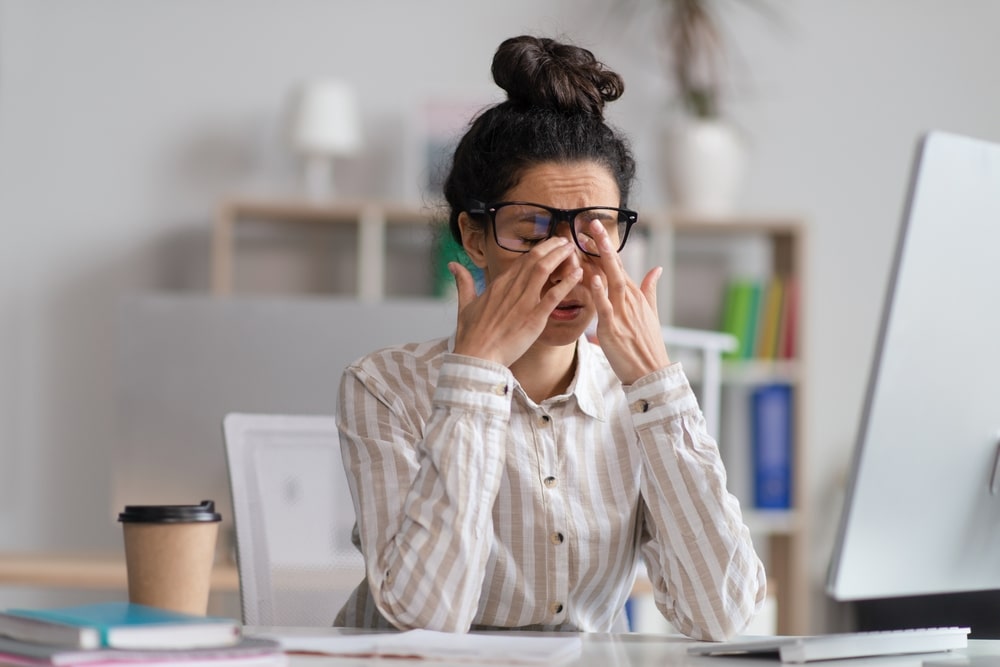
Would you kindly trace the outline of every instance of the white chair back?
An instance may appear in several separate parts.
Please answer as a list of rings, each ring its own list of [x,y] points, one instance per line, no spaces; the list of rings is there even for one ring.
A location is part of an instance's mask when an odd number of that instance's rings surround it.
[[[728,333],[678,327],[663,326],[662,333],[672,359],[683,362],[686,373],[693,384],[699,385],[698,398],[708,431],[716,440],[720,437],[722,378],[722,354],[737,349],[739,339]]]
[[[231,413],[225,417],[223,427],[232,498],[243,622],[248,625],[309,626],[330,626],[343,603],[365,576],[363,558],[350,541],[355,515],[342,463],[335,418],[322,416],[250,414]]]

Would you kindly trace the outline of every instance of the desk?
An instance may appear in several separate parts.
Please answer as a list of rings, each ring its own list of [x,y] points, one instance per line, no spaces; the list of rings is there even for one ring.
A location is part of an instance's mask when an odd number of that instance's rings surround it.
[[[682,636],[620,633],[582,633],[583,649],[579,658],[559,664],[588,667],[782,667],[782,663],[773,658],[721,657],[697,657],[687,655],[686,650],[695,642]],[[920,667],[924,660],[955,660],[955,667],[976,666],[976,662],[961,659],[982,656],[993,656],[1000,660],[1000,640],[970,640],[968,648],[961,651],[830,661],[806,664],[815,667]],[[412,667],[414,660],[339,658],[327,656],[291,656],[290,667],[321,667],[338,665],[360,667],[368,665]],[[289,636],[315,635],[358,631],[333,628],[300,628],[248,627],[245,631],[248,635],[261,634]],[[485,662],[480,664],[498,667],[515,663]],[[435,661],[434,665],[445,665]]]

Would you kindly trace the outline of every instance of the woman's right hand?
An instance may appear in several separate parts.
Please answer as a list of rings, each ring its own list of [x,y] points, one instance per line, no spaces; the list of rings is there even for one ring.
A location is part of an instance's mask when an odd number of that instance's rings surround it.
[[[473,277],[465,267],[456,262],[449,263],[449,269],[455,279],[458,293],[458,312],[454,352],[493,361],[508,367],[520,358],[542,333],[552,312],[584,276],[573,241],[562,237],[553,237],[540,243],[530,251],[513,260],[506,270],[489,280],[483,293],[477,296]]]

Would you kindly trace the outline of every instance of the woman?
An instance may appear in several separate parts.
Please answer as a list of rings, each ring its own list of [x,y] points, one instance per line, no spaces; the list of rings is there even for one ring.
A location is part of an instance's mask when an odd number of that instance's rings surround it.
[[[625,209],[635,168],[627,143],[603,121],[603,105],[621,96],[623,81],[585,49],[524,35],[501,43],[493,62],[493,79],[507,92],[508,100],[479,114],[459,143],[445,187],[452,233],[485,276],[486,288],[477,296],[471,274],[456,262],[449,266],[458,287],[458,323],[452,338],[380,350],[348,367],[341,383],[339,422],[343,455],[358,520],[358,543],[365,556],[367,576],[338,616],[337,625],[434,629],[455,632],[495,628],[588,631],[624,629],[623,609],[641,558],[645,560],[659,610],[677,629],[696,639],[722,640],[742,630],[763,603],[766,579],[735,500],[725,489],[725,471],[682,368],[667,357],[655,304],[660,269],[651,270],[638,287],[627,277],[618,254],[637,215]],[[595,317],[599,347],[588,342],[584,333]]]

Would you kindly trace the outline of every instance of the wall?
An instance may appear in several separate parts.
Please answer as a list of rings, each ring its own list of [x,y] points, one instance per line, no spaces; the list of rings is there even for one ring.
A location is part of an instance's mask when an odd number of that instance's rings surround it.
[[[5,234],[0,295],[0,548],[100,548],[117,543],[107,490],[114,415],[111,378],[114,304],[120,293],[145,288],[202,289],[206,284],[207,229],[213,206],[228,191],[286,187],[294,180],[294,162],[285,150],[282,135],[283,101],[294,83],[315,75],[338,75],[355,83],[364,106],[368,149],[342,185],[355,194],[403,198],[414,190],[407,124],[428,95],[486,99],[495,94],[488,77],[489,60],[500,39],[523,31],[568,35],[592,48],[627,79],[627,93],[611,115],[632,137],[642,167],[636,207],[662,207],[658,155],[666,98],[654,44],[656,26],[640,14],[630,18],[609,0],[509,0],[501,4],[457,1],[239,0],[3,0],[0,4],[0,216]],[[849,456],[914,140],[931,126],[1000,140],[1000,96],[993,65],[1000,60],[1000,4],[990,0],[841,0],[834,2],[770,2],[774,20],[736,3],[722,3],[743,65],[729,109],[753,142],[753,166],[745,203],[749,210],[803,213],[812,227],[806,339],[810,349],[809,451],[813,573],[818,588],[828,559],[839,483]],[[828,608],[817,592],[814,625],[825,627]]]

